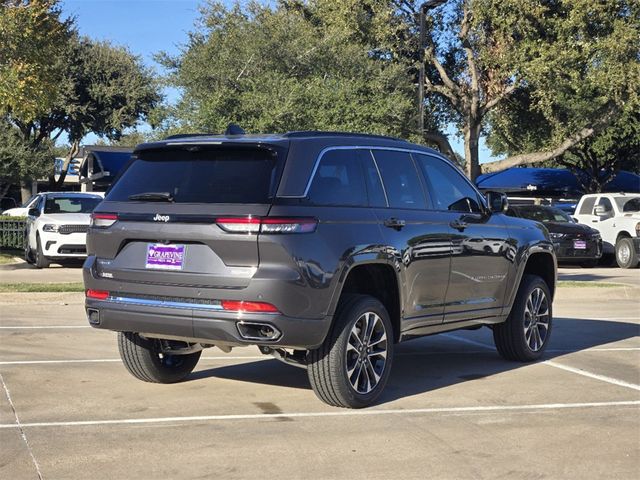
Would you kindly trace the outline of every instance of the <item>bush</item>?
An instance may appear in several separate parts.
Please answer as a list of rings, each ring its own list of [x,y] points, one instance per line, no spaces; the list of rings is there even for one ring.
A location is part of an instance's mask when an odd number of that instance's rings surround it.
[[[26,239],[26,221],[25,217],[0,216],[0,248],[12,248],[20,250],[24,250]]]

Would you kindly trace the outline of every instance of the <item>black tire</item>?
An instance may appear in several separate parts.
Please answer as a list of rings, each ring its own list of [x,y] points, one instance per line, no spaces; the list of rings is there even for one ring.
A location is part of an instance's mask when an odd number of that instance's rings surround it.
[[[121,358],[128,371],[135,377],[145,382],[169,384],[181,381],[193,371],[201,355],[201,351],[183,355],[160,355],[159,340],[145,338],[134,332],[118,332],[118,345]]]
[[[620,268],[627,269],[636,268],[638,265],[638,256],[635,251],[632,239],[627,237],[622,237],[617,240],[615,247],[615,259],[617,264]]]
[[[499,353],[502,357],[508,360],[527,362],[535,361],[541,357],[548,345],[552,330],[552,302],[549,287],[543,279],[536,275],[524,275],[520,284],[515,301],[509,316],[505,322],[494,326],[493,331],[494,342]],[[547,313],[543,321],[536,318],[532,325],[531,316],[526,313],[529,309],[528,302],[535,291],[543,291],[546,301],[546,305],[542,303],[541,308],[546,307]],[[535,335],[535,331],[540,332],[541,346],[537,346],[537,341]],[[547,326],[542,340],[545,321]],[[527,336],[527,332],[532,332],[529,340]]]
[[[333,406],[348,408],[361,408],[372,404],[382,392],[387,382],[392,365],[394,348],[394,334],[389,315],[382,303],[372,296],[362,295],[349,295],[342,299],[338,307],[331,330],[320,348],[309,351],[307,356],[309,381],[316,395],[324,402]],[[356,340],[351,334],[363,324],[371,323],[373,332],[364,343],[364,347],[359,354],[354,348],[347,351],[348,345]],[[376,375],[380,376],[369,392],[358,391],[362,378],[363,391],[371,387]],[[354,366],[350,378],[347,372],[350,364]],[[382,348],[386,353],[386,357],[383,361]],[[352,379],[356,385],[352,387]],[[372,348],[367,349],[370,343]]]
[[[48,268],[50,265],[50,261],[44,256],[41,244],[40,238],[38,235],[36,238],[36,255],[34,263],[38,269]]]
[[[29,264],[33,264],[34,262],[33,257],[33,253],[28,244],[28,242],[24,249],[24,260]]]

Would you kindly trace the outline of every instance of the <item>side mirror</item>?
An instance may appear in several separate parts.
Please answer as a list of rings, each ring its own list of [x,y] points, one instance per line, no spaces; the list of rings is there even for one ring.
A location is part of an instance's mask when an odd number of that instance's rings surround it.
[[[38,209],[36,208],[30,208],[28,211],[28,216],[35,217],[39,217],[40,215],[40,213]]]
[[[578,219],[575,217],[571,217],[572,221],[575,223],[579,223]]]
[[[509,206],[507,195],[503,193],[490,191],[486,193],[486,198],[489,206],[489,210],[493,213],[502,213],[506,212]]]
[[[607,215],[607,211],[603,205],[598,205],[594,207],[593,214],[600,217],[605,216]]]

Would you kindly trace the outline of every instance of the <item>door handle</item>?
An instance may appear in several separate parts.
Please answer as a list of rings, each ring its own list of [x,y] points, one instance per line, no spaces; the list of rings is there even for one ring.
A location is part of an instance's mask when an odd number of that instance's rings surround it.
[[[392,217],[384,221],[384,226],[398,230],[402,229],[406,224],[406,221],[404,220]]]
[[[468,225],[467,223],[459,219],[453,220],[455,221],[450,222],[450,226],[455,229],[459,231],[463,231]]]

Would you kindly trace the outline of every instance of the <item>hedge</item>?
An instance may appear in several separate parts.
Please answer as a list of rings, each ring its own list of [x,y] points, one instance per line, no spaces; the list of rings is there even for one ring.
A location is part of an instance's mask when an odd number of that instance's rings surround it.
[[[24,249],[26,238],[26,221],[25,217],[0,216],[0,248],[11,248],[20,250]]]

